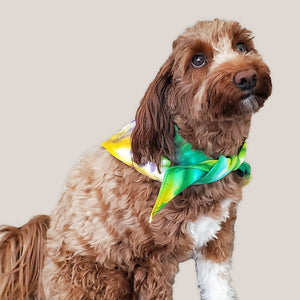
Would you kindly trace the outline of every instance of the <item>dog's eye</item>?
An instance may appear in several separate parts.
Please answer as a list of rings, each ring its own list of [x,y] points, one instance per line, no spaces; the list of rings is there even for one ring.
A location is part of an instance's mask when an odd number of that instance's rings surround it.
[[[241,53],[246,53],[248,51],[245,44],[243,43],[238,43],[236,46],[236,50]]]
[[[198,68],[199,68],[205,65],[206,63],[206,58],[204,54],[196,54],[192,59],[192,63],[193,67]]]

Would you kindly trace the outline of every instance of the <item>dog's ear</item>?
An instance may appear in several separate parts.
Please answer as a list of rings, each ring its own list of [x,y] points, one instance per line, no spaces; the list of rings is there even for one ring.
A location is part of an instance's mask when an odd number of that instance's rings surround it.
[[[141,102],[136,114],[136,126],[133,131],[131,137],[131,144],[133,156],[133,160],[138,164],[142,164],[148,161],[155,162],[159,169],[162,155],[168,157],[171,161],[174,156],[174,146],[173,142],[174,132],[174,125],[167,104],[167,100],[169,93],[172,80],[172,67],[174,60],[171,55],[161,68],[153,81],[148,88]]]

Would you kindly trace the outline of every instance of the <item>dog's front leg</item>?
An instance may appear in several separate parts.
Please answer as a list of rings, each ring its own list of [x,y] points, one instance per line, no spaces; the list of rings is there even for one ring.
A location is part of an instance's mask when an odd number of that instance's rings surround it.
[[[229,273],[230,267],[230,261],[222,262],[215,262],[204,257],[200,255],[195,260],[197,272],[198,282],[200,290],[201,300],[236,300],[237,298],[233,289],[230,284],[230,277]]]
[[[232,204],[229,210],[229,216],[225,221],[220,224],[221,228],[216,234],[215,238],[209,241],[205,246],[201,248],[194,254],[198,283],[200,290],[201,300],[236,300],[237,298],[235,293],[230,283],[231,280],[229,272],[231,267],[231,257],[233,248],[234,228],[234,224],[236,217],[236,209],[234,204]]]

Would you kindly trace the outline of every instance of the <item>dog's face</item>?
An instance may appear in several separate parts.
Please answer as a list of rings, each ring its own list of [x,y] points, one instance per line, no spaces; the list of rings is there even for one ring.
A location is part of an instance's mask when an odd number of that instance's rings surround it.
[[[180,104],[180,111],[173,110],[173,114],[182,114],[182,110],[191,117],[198,118],[207,118],[219,120],[234,118],[241,115],[251,114],[259,110],[271,93],[271,86],[270,71],[254,47],[251,32],[241,26],[236,22],[228,22],[216,20],[209,22],[199,22],[193,27],[186,30],[173,44],[173,53],[169,59],[173,60],[171,69],[174,97],[169,97],[169,105],[174,108]]]
[[[132,143],[135,162],[141,163],[145,160],[153,160],[159,163],[159,156],[172,154],[172,139],[174,132],[174,123],[188,124],[206,121],[225,121],[240,118],[248,118],[262,107],[266,99],[270,96],[272,87],[269,69],[254,47],[251,32],[241,26],[236,22],[230,22],[218,20],[199,22],[194,26],[188,29],[174,41],[172,54],[161,68],[156,77],[149,87],[137,112],[136,118],[137,126],[132,136]],[[146,146],[148,150],[143,150]]]

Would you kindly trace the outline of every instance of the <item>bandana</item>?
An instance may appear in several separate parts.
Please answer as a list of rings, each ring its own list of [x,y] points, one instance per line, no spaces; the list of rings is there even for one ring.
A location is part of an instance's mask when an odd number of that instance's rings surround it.
[[[217,159],[208,158],[202,151],[192,149],[192,145],[185,141],[178,133],[178,129],[175,125],[175,132],[174,143],[176,159],[172,167],[171,162],[167,157],[162,157],[161,162],[160,173],[157,167],[153,162],[148,162],[143,165],[138,165],[132,160],[131,141],[131,134],[135,126],[135,121],[132,121],[119,132],[106,141],[101,144],[108,152],[121,161],[129,166],[133,167],[141,173],[157,181],[162,182],[158,196],[150,216],[149,222],[151,223],[153,216],[159,212],[167,203],[184,190],[191,185],[195,185],[211,183],[221,179],[231,172],[237,170],[239,175],[245,178],[244,184],[247,184],[250,180],[251,169],[249,164],[244,161],[246,150],[246,141],[237,155],[226,157],[222,155]]]

